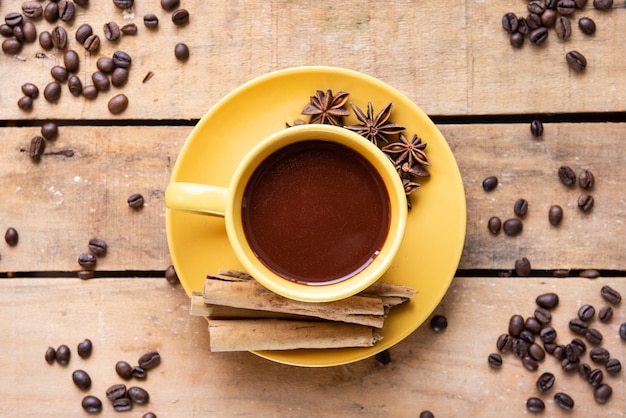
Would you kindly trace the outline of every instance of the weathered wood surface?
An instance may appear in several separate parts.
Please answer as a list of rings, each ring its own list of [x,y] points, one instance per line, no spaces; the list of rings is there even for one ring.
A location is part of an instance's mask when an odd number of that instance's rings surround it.
[[[567,328],[567,323],[585,302],[600,308],[604,303],[599,294],[600,287],[607,283],[626,295],[623,277],[597,280],[540,278],[513,280],[474,278],[457,278],[435,313],[448,317],[449,327],[437,335],[426,324],[390,350],[392,362],[383,368],[372,358],[348,365],[328,368],[301,368],[273,363],[249,353],[210,353],[206,320],[188,316],[188,299],[180,286],[172,286],[162,279],[96,279],[89,281],[74,279],[8,279],[0,281],[0,355],[5,361],[0,379],[0,411],[7,416],[86,416],[79,407],[82,397],[91,392],[105,401],[103,416],[117,416],[103,394],[110,385],[123,382],[115,375],[114,366],[119,359],[135,363],[144,352],[157,349],[162,355],[162,364],[150,371],[146,381],[131,380],[125,384],[143,386],[152,397],[148,405],[135,407],[129,416],[139,416],[151,409],[160,417],[203,416],[279,416],[283,417],[346,416],[416,417],[421,410],[429,409],[437,416],[487,416],[525,416],[525,402],[528,397],[538,396],[546,401],[546,416],[621,416],[626,407],[623,373],[617,376],[605,375],[605,379],[613,388],[613,398],[605,405],[595,404],[590,385],[577,374],[564,374],[555,358],[547,357],[536,372],[527,371],[512,354],[505,355],[502,369],[494,370],[487,365],[487,356],[494,351],[496,338],[507,329],[509,316],[517,312],[525,317],[533,314],[535,296],[553,290],[561,294],[560,304],[553,312],[553,325],[559,333],[556,340],[565,344],[575,337]],[[592,324],[604,334],[603,344],[616,359],[626,360],[626,344],[617,337],[618,324],[626,320],[626,307],[618,306],[612,321],[605,325],[596,319]],[[49,365],[44,361],[45,349],[66,343],[74,351],[69,366]],[[93,385],[88,393],[77,389],[70,380],[72,371],[80,368],[91,374]],[[556,374],[556,384],[550,392],[540,395],[535,387],[536,378],[546,370]],[[558,390],[570,394],[576,402],[573,413],[562,412],[551,399]],[[90,359],[80,359],[74,349],[85,338],[91,338],[95,349]]]
[[[133,61],[129,83],[121,90],[113,88],[92,102],[70,96],[65,85],[59,103],[51,105],[40,96],[31,112],[24,113],[16,107],[22,83],[33,82],[42,89],[51,80],[49,69],[63,61],[59,51],[41,51],[38,43],[25,45],[18,58],[0,53],[0,97],[3,119],[183,119],[198,118],[228,92],[253,78],[274,70],[303,65],[327,65],[350,68],[379,78],[403,92],[430,114],[446,115],[625,111],[626,57],[623,53],[621,29],[626,25],[626,9],[620,0],[609,13],[594,10],[589,1],[586,10],[577,12],[573,21],[573,35],[567,42],[559,41],[552,30],[546,45],[537,48],[528,42],[519,50],[512,48],[501,24],[502,14],[511,11],[526,16],[525,4],[513,0],[493,2],[457,1],[450,0],[435,2],[350,0],[339,3],[328,0],[309,2],[277,1],[272,2],[224,1],[207,6],[201,1],[187,1],[183,5],[191,13],[190,24],[175,28],[168,14],[154,2],[136,2],[133,15],[128,19],[109,1],[92,1],[88,8],[77,8],[78,14],[72,23],[58,23],[68,29],[69,47],[78,51],[82,61],[78,76],[88,85],[97,59],[120,49],[131,53]],[[140,33],[112,43],[103,38],[102,25],[109,21],[137,23]],[[89,55],[73,36],[81,23],[90,23],[102,40],[100,52]],[[568,69],[563,55],[574,48],[587,56],[589,64],[586,74],[577,74]],[[120,116],[109,115],[105,102],[120,90],[131,99],[129,108]],[[595,19],[598,29],[594,36],[584,36],[576,26],[576,21],[583,14]],[[173,50],[177,42],[188,43],[192,57],[185,64],[175,61]],[[159,28],[153,31],[144,28],[142,16],[154,12],[160,19]],[[21,1],[0,3],[0,16],[20,10]],[[42,19],[36,22],[39,30],[49,30],[54,26]],[[141,82],[150,70],[155,76],[145,84]],[[44,58],[35,57],[39,52],[45,52]]]
[[[624,270],[626,198],[622,186],[626,181],[626,144],[623,139],[625,124],[546,124],[541,140],[532,138],[527,124],[444,125],[440,128],[454,152],[463,177],[468,209],[466,242],[459,269],[511,269],[518,258],[528,257],[534,269],[585,268]],[[39,132],[37,127],[0,128],[3,162],[0,166],[0,215],[3,230],[10,225],[20,232],[20,243],[17,247],[0,246],[0,271],[74,271],[78,269],[77,256],[86,251],[89,239],[97,235],[109,244],[107,256],[98,260],[98,270],[162,270],[170,263],[165,234],[163,191],[168,183],[174,162],[191,127],[94,127],[61,126],[58,139],[48,142],[46,153],[74,150],[74,157],[46,154],[37,165],[30,160],[27,151],[31,137]],[[595,173],[596,183],[591,192],[597,202],[590,214],[579,211],[575,202],[584,189],[564,187],[557,178],[557,170],[562,165],[569,165],[578,173],[583,167]],[[524,232],[516,237],[489,234],[486,225],[490,216],[513,217],[513,203],[519,198],[527,198],[530,210],[524,219]],[[563,224],[557,227],[550,226],[546,217],[551,204],[561,204],[565,213]],[[136,191],[146,197],[146,206],[138,211],[128,208],[127,198]],[[494,174],[501,180],[497,189],[486,194],[481,185],[482,179]]]

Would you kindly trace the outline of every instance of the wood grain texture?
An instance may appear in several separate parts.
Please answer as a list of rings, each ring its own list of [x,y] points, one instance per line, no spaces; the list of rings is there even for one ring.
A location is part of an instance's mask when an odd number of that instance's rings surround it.
[[[552,30],[546,45],[537,48],[528,42],[519,50],[512,48],[501,24],[501,16],[510,10],[525,16],[525,5],[513,0],[495,2],[453,1],[449,0],[437,2],[348,0],[339,4],[334,1],[299,2],[276,0],[269,2],[222,1],[209,8],[198,0],[184,3],[191,15],[190,24],[178,28],[171,23],[170,14],[154,4],[138,1],[128,19],[108,1],[91,2],[88,8],[77,8],[78,14],[71,24],[61,24],[68,29],[69,47],[79,52],[81,67],[78,74],[84,84],[89,84],[98,56],[109,56],[116,50],[128,51],[133,58],[129,82],[122,90],[113,88],[92,102],[71,96],[65,85],[59,103],[49,104],[40,96],[31,112],[23,112],[16,107],[22,83],[33,82],[42,89],[51,80],[49,69],[63,62],[60,50],[42,51],[37,43],[25,45],[18,57],[0,54],[0,97],[3,119],[181,119],[198,118],[227,93],[245,82],[271,71],[301,65],[331,65],[360,71],[381,79],[404,93],[430,114],[445,115],[537,113],[625,111],[626,57],[623,53],[620,31],[626,24],[626,9],[618,2],[610,12],[596,11],[589,2],[584,12],[576,12],[576,19],[584,14],[596,20],[598,30],[594,36],[585,36],[578,29],[574,19],[572,38],[565,42],[559,41]],[[103,40],[100,52],[89,55],[73,36],[81,23],[90,23]],[[103,38],[102,25],[109,21],[137,23],[140,33],[112,43]],[[568,69],[564,56],[570,49],[577,49],[587,57],[589,65],[585,74],[577,74]],[[123,114],[114,117],[106,108],[107,100],[121,90],[129,97],[130,105]],[[176,62],[173,52],[176,42],[188,43],[192,57],[185,63]],[[160,19],[158,30],[149,30],[143,26],[142,18],[145,13],[155,13]],[[20,2],[1,2],[0,15],[19,10]],[[49,30],[54,26],[42,20],[36,22],[39,30]],[[145,84],[141,82],[150,70],[155,76]]]
[[[188,298],[179,286],[172,286],[162,279],[96,279],[89,281],[74,279],[6,279],[0,281],[0,354],[6,361],[0,380],[0,412],[27,417],[41,416],[42,407],[48,416],[87,416],[80,408],[80,400],[89,392],[104,400],[104,416],[116,415],[103,394],[110,385],[124,382],[115,375],[114,364],[122,359],[134,364],[143,353],[153,350],[160,351],[162,363],[150,372],[146,381],[131,380],[125,384],[143,386],[152,396],[147,406],[136,406],[130,414],[136,417],[151,409],[160,417],[201,416],[282,416],[287,417],[342,416],[416,417],[421,410],[429,409],[437,416],[458,416],[460,410],[467,416],[501,417],[504,410],[510,416],[525,416],[525,400],[536,395],[546,402],[546,416],[621,416],[626,407],[623,373],[617,376],[605,375],[605,381],[613,387],[613,398],[605,405],[595,404],[590,385],[577,374],[564,374],[557,359],[547,356],[536,372],[527,371],[511,353],[504,355],[504,366],[497,371],[487,366],[487,356],[494,351],[496,338],[507,330],[509,317],[515,313],[528,317],[534,312],[536,295],[551,291],[561,294],[560,304],[553,312],[552,324],[558,331],[557,342],[568,343],[574,336],[566,326],[582,304],[589,303],[599,308],[605,304],[599,294],[600,287],[607,283],[626,295],[623,277],[599,280],[538,278],[529,279],[457,278],[434,313],[446,315],[449,325],[445,331],[436,334],[425,324],[390,351],[392,362],[383,368],[372,358],[348,365],[328,368],[302,368],[277,364],[248,353],[210,353],[206,320],[188,316]],[[623,363],[626,358],[626,344],[617,337],[618,325],[626,319],[625,307],[617,305],[613,319],[608,325],[595,320],[592,324],[604,334],[603,346]],[[68,366],[48,365],[44,360],[45,349],[66,343],[74,354]],[[86,393],[78,389],[71,382],[71,372],[80,367],[92,376],[92,389]],[[545,370],[556,374],[556,383],[551,392],[541,395],[535,387],[535,381]],[[570,394],[576,403],[573,413],[562,412],[551,399],[557,390]],[[89,360],[76,357],[75,346],[85,338],[90,338],[95,347]],[[33,315],[34,306],[46,315]]]

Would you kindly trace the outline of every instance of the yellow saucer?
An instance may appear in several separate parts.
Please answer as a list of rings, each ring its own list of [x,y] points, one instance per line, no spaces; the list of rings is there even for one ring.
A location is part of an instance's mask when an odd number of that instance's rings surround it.
[[[421,109],[405,96],[385,83],[364,74],[345,69],[317,66],[292,68],[267,74],[242,85],[218,102],[198,123],[189,136],[174,167],[171,180],[226,186],[239,162],[254,145],[266,137],[282,129],[297,118],[309,119],[299,113],[316,90],[349,91],[349,101],[365,110],[370,100],[376,113],[391,101],[393,106],[390,120],[405,126],[407,139],[416,132],[427,145],[426,151],[431,161],[430,178],[419,181],[423,186],[411,195],[413,207],[409,213],[405,238],[396,258],[381,280],[412,287],[418,292],[410,303],[392,309],[382,332],[383,340],[373,347],[319,350],[258,351],[254,354],[277,362],[294,365],[316,367],[345,364],[372,356],[404,339],[425,321],[445,294],[454,276],[463,248],[466,224],[466,206],[462,179],[454,157],[447,143],[435,125]],[[221,268],[242,269],[229,244],[223,218],[167,209],[165,214],[168,245],[176,271],[187,294],[202,291],[205,277]],[[352,114],[345,124],[359,123]]]

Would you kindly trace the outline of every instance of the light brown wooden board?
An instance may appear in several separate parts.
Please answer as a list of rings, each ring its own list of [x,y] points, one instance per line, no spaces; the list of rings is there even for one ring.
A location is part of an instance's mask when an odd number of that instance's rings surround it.
[[[63,63],[59,51],[45,51],[45,58],[35,57],[42,51],[38,43],[25,45],[18,58],[0,53],[0,99],[3,119],[179,119],[198,118],[227,93],[253,78],[278,69],[306,65],[331,65],[360,71],[380,79],[403,92],[430,114],[447,115],[625,111],[626,57],[623,53],[621,30],[626,24],[626,11],[620,1],[610,13],[594,10],[589,2],[585,11],[577,12],[573,21],[573,35],[567,42],[560,41],[552,30],[545,46],[537,47],[528,42],[519,50],[512,48],[501,24],[502,15],[512,10],[521,16],[527,15],[525,4],[513,0],[493,2],[455,1],[424,2],[351,0],[342,2],[323,0],[313,2],[271,1],[224,1],[208,7],[201,1],[187,1],[182,5],[190,11],[190,24],[177,28],[156,2],[136,2],[133,16],[128,19],[109,1],[90,2],[89,8],[77,8],[78,14],[71,24],[61,24],[68,29],[69,47],[79,51],[81,67],[78,73],[84,84],[89,84],[97,58],[121,49],[133,56],[129,84],[120,90],[114,88],[91,103],[71,96],[65,85],[59,102],[53,106],[40,97],[31,112],[25,113],[16,107],[22,83],[33,82],[42,89],[50,80],[50,67]],[[102,40],[100,52],[88,55],[74,38],[75,31],[81,23],[90,23]],[[102,25],[109,21],[138,24],[139,34],[112,43],[103,38]],[[590,62],[586,74],[578,74],[568,69],[564,56],[571,49],[580,50]],[[131,100],[128,110],[119,116],[110,115],[105,102],[122,90]],[[582,14],[594,18],[598,28],[595,36],[584,36],[575,24]],[[186,63],[177,62],[173,52],[176,42],[186,42],[192,52]],[[154,13],[161,19],[157,30],[145,29],[142,18],[145,13]],[[0,6],[0,16],[20,9],[21,2],[4,2]],[[50,30],[53,26],[42,19],[36,22],[39,30]],[[141,82],[150,70],[155,76],[145,84]]]
[[[414,417],[427,408],[437,416],[458,416],[461,410],[465,416],[501,417],[504,410],[510,416],[526,416],[525,401],[529,396],[538,396],[546,401],[546,416],[620,416],[626,408],[624,372],[617,376],[604,376],[614,391],[609,404],[595,404],[590,385],[577,374],[566,375],[553,357],[547,357],[536,372],[527,371],[512,354],[505,355],[502,369],[494,370],[487,365],[487,356],[494,351],[497,337],[507,329],[509,317],[515,313],[530,317],[535,308],[535,296],[553,290],[561,296],[559,307],[553,311],[553,325],[558,331],[557,341],[567,344],[574,336],[566,326],[582,304],[589,303],[598,309],[605,304],[598,293],[601,285],[608,284],[626,295],[625,277],[598,280],[538,278],[529,279],[457,278],[434,313],[446,315],[449,326],[441,333],[434,333],[426,323],[406,339],[390,349],[392,362],[383,368],[372,358],[342,366],[310,369],[277,364],[250,353],[210,353],[206,320],[188,315],[188,299],[179,285],[173,287],[162,279],[96,279],[89,281],[74,279],[0,279],[0,356],[5,360],[1,381],[0,410],[26,417],[41,416],[42,407],[47,416],[89,416],[80,409],[80,400],[88,393],[98,395],[105,403],[104,416],[117,416],[103,394],[110,385],[124,382],[115,375],[114,366],[120,359],[134,364],[145,351],[156,350],[161,353],[162,363],[149,372],[147,380],[126,382],[127,386],[138,385],[149,391],[151,399],[147,406],[136,406],[129,416],[140,416],[151,409],[160,417],[201,416],[361,416]],[[617,337],[619,324],[626,320],[626,307],[617,306],[612,322],[604,324],[596,320],[591,324],[604,334],[603,346],[624,363],[626,359],[626,343]],[[45,349],[63,344],[71,346],[73,356],[68,366],[48,365],[44,360]],[[91,374],[93,385],[89,393],[76,389],[71,380],[71,371],[81,368]],[[545,370],[556,374],[556,384],[550,392],[541,395],[535,387],[535,381]],[[551,399],[558,390],[570,394],[576,402],[573,413],[562,412]],[[76,357],[76,344],[88,337],[94,343],[93,355],[87,360]]]
[[[512,269],[517,258],[527,257],[534,269],[587,268],[625,270],[624,248],[626,199],[623,190],[626,179],[626,143],[623,139],[625,124],[546,124],[542,139],[531,138],[528,124],[494,124],[490,125],[440,125],[441,130],[454,152],[463,177],[468,210],[465,248],[459,265],[460,269]],[[109,244],[108,254],[98,261],[98,270],[162,270],[170,263],[165,234],[165,213],[163,195],[177,156],[190,131],[191,127],[79,127],[61,126],[58,139],[47,144],[46,153],[72,149],[75,156],[44,155],[40,163],[34,164],[26,153],[31,138],[38,133],[38,127],[0,128],[2,163],[0,167],[0,231],[12,225],[20,234],[19,246],[9,247],[0,240],[0,271],[74,271],[78,269],[77,256],[86,251],[89,239],[97,235]],[[593,211],[589,213],[580,212],[575,203],[583,190],[579,187],[568,189],[558,181],[557,170],[562,165],[570,165],[577,173],[584,168],[590,169],[596,176],[596,186],[591,191],[596,201]],[[520,197],[529,201],[529,210],[524,220],[524,232],[517,237],[493,236],[486,230],[489,217],[498,216],[504,220],[513,216],[513,204]],[[565,212],[563,223],[558,227],[552,227],[546,218],[551,204],[560,204]],[[139,212],[127,207],[127,197],[136,192],[144,194],[146,205]],[[494,174],[501,180],[497,189],[486,194],[481,185],[482,179]]]

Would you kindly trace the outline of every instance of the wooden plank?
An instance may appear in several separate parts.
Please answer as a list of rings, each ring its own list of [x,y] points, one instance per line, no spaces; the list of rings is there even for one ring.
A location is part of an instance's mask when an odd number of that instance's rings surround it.
[[[584,36],[575,25],[571,39],[562,43],[551,33],[546,45],[539,48],[529,44],[518,50],[511,47],[500,22],[503,14],[510,11],[526,15],[525,5],[513,0],[504,2],[442,1],[438,2],[380,1],[348,0],[339,6],[332,0],[320,0],[314,4],[278,0],[271,2],[245,2],[225,1],[207,9],[202,2],[188,2],[184,4],[191,14],[190,23],[182,28],[172,25],[169,13],[152,4],[137,2],[132,16],[128,19],[109,2],[91,2],[88,8],[77,8],[78,13],[72,24],[59,23],[68,29],[69,47],[78,51],[81,58],[80,79],[88,85],[98,57],[109,56],[117,49],[126,50],[133,58],[129,83],[122,89],[113,88],[92,102],[72,97],[64,86],[61,99],[53,106],[40,97],[31,112],[25,113],[17,108],[21,84],[32,81],[42,89],[50,80],[50,67],[63,63],[59,51],[42,51],[37,43],[25,45],[18,58],[0,53],[0,96],[3,119],[180,119],[199,118],[216,102],[236,87],[267,72],[302,65],[328,65],[349,68],[377,77],[403,92],[430,114],[444,115],[624,111],[623,93],[626,88],[626,59],[621,48],[620,30],[626,23],[626,12],[620,6],[609,12],[595,11],[589,3],[584,13],[596,21],[599,31],[593,36]],[[137,23],[140,33],[112,44],[103,38],[102,25],[109,21]],[[100,52],[88,55],[74,38],[76,27],[89,22],[103,41]],[[578,49],[588,58],[589,66],[585,74],[575,74],[567,68],[563,55],[570,49]],[[109,98],[121,91],[129,97],[130,106],[122,115],[114,116],[107,111],[106,104]],[[176,42],[188,43],[192,57],[185,64],[175,61],[173,49]],[[160,19],[158,30],[150,31],[143,26],[142,15],[154,12]],[[19,9],[18,3],[3,2],[0,6],[0,16]],[[39,30],[50,30],[54,25],[42,20],[36,22]],[[155,76],[145,84],[141,82],[150,70]]]
[[[344,366],[310,369],[277,364],[248,353],[210,353],[206,320],[188,316],[188,298],[179,286],[172,286],[162,279],[97,279],[85,282],[75,279],[8,279],[0,281],[0,355],[7,360],[0,380],[3,394],[0,398],[0,409],[24,416],[40,416],[43,404],[47,414],[57,416],[79,416],[81,398],[90,392],[104,400],[106,417],[114,413],[103,392],[111,385],[124,382],[114,373],[114,364],[121,359],[135,364],[140,355],[151,350],[159,350],[163,362],[150,372],[146,381],[131,380],[125,384],[143,386],[151,395],[149,405],[134,407],[136,417],[151,409],[160,417],[185,416],[319,416],[354,415],[377,416],[415,416],[427,408],[437,416],[455,416],[461,410],[468,416],[500,417],[505,410],[516,416],[524,415],[526,398],[537,395],[546,402],[546,416],[571,416],[554,405],[552,398],[557,391],[567,392],[575,399],[575,416],[620,416],[626,408],[624,373],[603,378],[613,387],[613,398],[605,405],[595,404],[591,386],[576,373],[565,374],[556,359],[548,356],[535,372],[527,371],[512,354],[504,355],[504,366],[497,371],[487,366],[487,356],[496,350],[495,342],[500,333],[506,333],[509,317],[515,313],[530,317],[535,309],[535,296],[548,291],[560,294],[560,305],[554,310],[552,324],[558,332],[557,342],[568,343],[574,336],[566,326],[582,304],[589,303],[598,309],[605,304],[598,291],[606,283],[626,295],[625,277],[595,280],[539,278],[527,279],[457,278],[434,313],[446,315],[449,325],[445,331],[435,334],[426,324],[390,350],[392,362],[383,368],[372,358]],[[626,356],[626,344],[617,337],[619,324],[626,321],[625,307],[619,305],[610,323],[591,322],[604,336],[603,346],[624,363]],[[56,347],[64,343],[70,346],[74,354],[68,367],[45,364],[44,353],[48,346]],[[91,391],[83,392],[72,385],[71,372],[80,368],[91,374],[93,383]],[[539,394],[534,384],[538,376],[548,370],[556,375],[556,386],[547,394]],[[75,352],[76,343],[90,337],[95,349],[90,359],[80,359]],[[602,368],[590,362],[586,353],[583,361]]]
[[[456,156],[464,181],[468,210],[466,243],[459,267],[463,269],[512,269],[517,258],[528,257],[534,269],[553,269],[557,268],[626,270],[624,248],[626,198],[622,190],[626,180],[626,144],[623,140],[624,124],[545,124],[543,138],[532,139],[527,124],[457,125],[439,126]],[[0,217],[3,229],[13,225],[20,233],[20,241],[17,247],[0,246],[0,271],[73,271],[79,268],[76,258],[87,249],[88,239],[97,235],[109,243],[107,256],[98,261],[98,270],[162,270],[170,263],[165,235],[163,192],[169,180],[173,164],[191,127],[84,127],[61,126],[59,138],[48,145],[47,152],[72,149],[75,156],[45,155],[39,164],[32,163],[24,151],[39,128],[0,128],[3,162],[0,166]],[[583,190],[579,187],[568,189],[559,182],[556,172],[561,165],[570,165],[577,173],[585,167],[595,174],[596,184],[592,192],[596,202],[592,213],[581,213],[575,203]],[[519,198],[527,198],[530,210],[524,219],[524,232],[516,237],[489,235],[486,224],[490,216],[499,216],[504,220],[513,216],[513,203]],[[548,208],[553,204],[560,204],[566,213],[562,225],[553,228],[547,221]],[[129,194],[141,192],[146,199],[146,206],[140,211],[131,211],[126,202]],[[482,179],[495,174],[501,183],[494,192],[486,193],[481,186]]]

